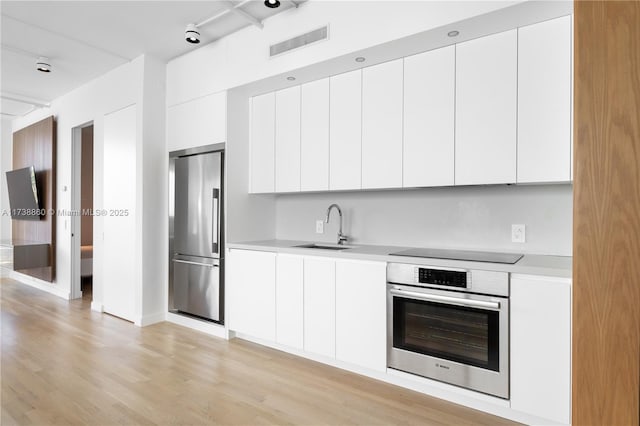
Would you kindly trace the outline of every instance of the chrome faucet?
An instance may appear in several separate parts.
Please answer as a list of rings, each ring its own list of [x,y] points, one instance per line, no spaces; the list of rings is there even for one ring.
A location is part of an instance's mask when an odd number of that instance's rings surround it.
[[[337,244],[341,245],[347,242],[348,237],[342,233],[342,219],[343,217],[342,212],[340,208],[337,204],[331,204],[327,210],[325,223],[329,223],[331,210],[334,208],[338,211],[340,221],[339,226],[339,230],[337,236]]]

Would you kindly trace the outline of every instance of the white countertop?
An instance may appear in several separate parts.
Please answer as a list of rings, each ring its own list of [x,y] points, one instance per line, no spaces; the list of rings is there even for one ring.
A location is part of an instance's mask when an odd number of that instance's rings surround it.
[[[424,258],[401,256],[392,256],[388,254],[411,248],[407,247],[371,245],[353,245],[354,248],[343,250],[333,250],[295,247],[295,246],[312,243],[308,241],[284,240],[265,240],[234,243],[228,243],[226,248],[263,251],[313,256],[330,257],[340,259],[366,260],[388,262],[405,263],[438,267],[455,267],[469,269],[499,271],[521,274],[537,275],[564,278],[572,278],[572,257],[564,256],[526,255],[515,264],[507,264],[428,258]]]

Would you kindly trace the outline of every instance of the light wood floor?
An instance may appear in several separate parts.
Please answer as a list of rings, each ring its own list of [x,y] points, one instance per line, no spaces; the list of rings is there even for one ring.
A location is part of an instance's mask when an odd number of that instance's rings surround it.
[[[141,329],[120,319],[90,311],[87,301],[67,301],[4,278],[0,281],[2,338],[1,367],[1,424],[45,425],[186,424],[240,424],[244,425],[289,424],[373,425],[388,424],[444,425],[505,425],[511,422],[410,391],[237,339],[229,342],[169,323],[162,323]]]

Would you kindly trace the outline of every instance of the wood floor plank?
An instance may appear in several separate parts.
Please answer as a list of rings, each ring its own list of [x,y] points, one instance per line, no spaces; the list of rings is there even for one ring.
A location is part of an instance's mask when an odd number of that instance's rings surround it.
[[[2,339],[1,378],[1,423],[8,425],[260,425],[513,425],[510,421],[328,366],[241,340],[224,341],[168,322],[140,328],[120,319],[90,311],[90,301],[66,301],[8,279],[0,279]]]

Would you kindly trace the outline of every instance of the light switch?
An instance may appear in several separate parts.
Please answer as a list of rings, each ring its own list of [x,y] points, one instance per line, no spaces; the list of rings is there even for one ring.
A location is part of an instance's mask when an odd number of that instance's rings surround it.
[[[324,232],[324,221],[322,220],[317,220],[316,223],[316,233],[321,234],[325,233]]]

